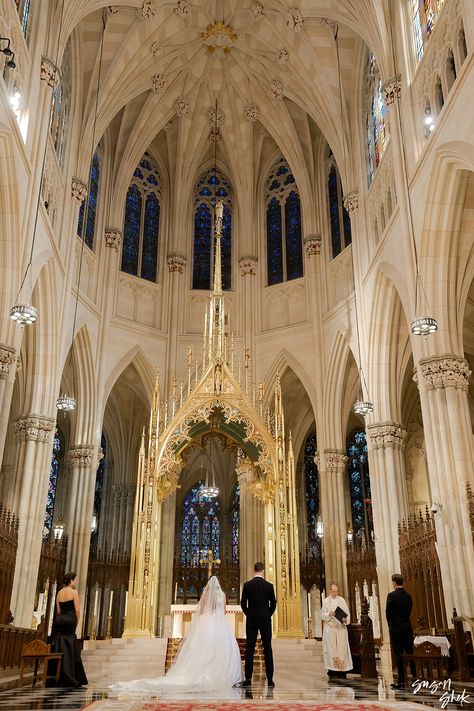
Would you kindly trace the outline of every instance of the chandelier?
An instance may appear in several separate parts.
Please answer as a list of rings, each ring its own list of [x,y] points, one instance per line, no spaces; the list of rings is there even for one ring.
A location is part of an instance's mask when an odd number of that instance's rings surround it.
[[[26,325],[30,325],[36,322],[38,314],[36,308],[30,304],[16,304],[11,307],[10,314],[10,318],[17,323],[22,326]]]
[[[57,398],[56,405],[57,409],[65,411],[71,411],[75,410],[76,406],[76,401],[73,397],[69,397],[65,395],[61,395],[61,396]]]
[[[219,490],[215,483],[214,463],[212,457],[212,438],[210,438],[209,443],[209,457],[211,464],[212,480],[212,484],[209,484],[209,469],[206,465],[206,477],[205,484],[201,491],[200,495],[202,499],[207,500],[211,500],[217,498]],[[202,464],[201,469],[202,471]]]

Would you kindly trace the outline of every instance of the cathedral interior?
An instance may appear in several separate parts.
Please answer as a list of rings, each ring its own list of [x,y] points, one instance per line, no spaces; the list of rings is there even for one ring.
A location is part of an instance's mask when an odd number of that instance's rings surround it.
[[[347,601],[355,630],[370,624],[378,668],[392,669],[385,603],[393,573],[401,573],[414,601],[412,620],[415,633],[448,638],[453,649],[451,675],[464,686],[474,679],[474,384],[474,95],[474,2],[470,0],[297,0],[132,0],[0,0],[0,83],[0,690],[6,670],[19,667],[20,646],[8,647],[6,634],[25,639],[47,638],[53,620],[55,595],[67,570],[77,571],[82,619],[76,633],[87,651],[103,640],[180,639],[210,574],[219,576],[237,638],[244,636],[238,605],[242,586],[260,559],[279,599],[273,629],[276,643],[321,644],[321,601],[334,581]]]

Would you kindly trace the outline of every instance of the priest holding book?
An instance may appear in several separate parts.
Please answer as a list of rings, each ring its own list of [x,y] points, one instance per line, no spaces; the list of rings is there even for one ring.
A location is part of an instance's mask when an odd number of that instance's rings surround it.
[[[329,677],[346,678],[346,672],[351,670],[353,666],[348,637],[347,626],[350,621],[350,614],[346,601],[338,593],[338,586],[333,583],[330,588],[330,595],[324,600],[321,611],[321,618],[323,622],[323,648],[324,662]]]

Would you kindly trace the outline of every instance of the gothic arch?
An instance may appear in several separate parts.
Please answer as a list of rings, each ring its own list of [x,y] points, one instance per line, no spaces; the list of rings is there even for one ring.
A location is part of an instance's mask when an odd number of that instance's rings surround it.
[[[337,332],[335,336],[328,361],[333,365],[327,374],[323,400],[323,420],[325,424],[326,446],[333,450],[340,450],[345,442],[346,423],[350,413],[343,411],[344,387],[347,372],[356,365],[349,344],[341,332]]]
[[[300,362],[284,347],[276,357],[268,371],[263,381],[264,383],[267,403],[269,401],[277,379],[288,368],[292,370],[300,381],[310,400],[314,414],[317,412],[317,393],[312,380],[310,376]]]
[[[105,383],[103,393],[103,405],[104,409],[108,398],[116,382],[129,365],[133,364],[135,368],[146,393],[152,394],[155,380],[154,372],[142,348],[137,344],[131,348],[122,357],[110,370],[110,374]],[[147,408],[151,405],[148,401]]]

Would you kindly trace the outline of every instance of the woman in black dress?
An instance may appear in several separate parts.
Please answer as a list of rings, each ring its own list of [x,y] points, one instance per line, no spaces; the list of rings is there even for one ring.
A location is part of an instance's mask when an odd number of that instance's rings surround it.
[[[53,628],[52,637],[52,647],[54,652],[62,653],[61,673],[58,685],[62,687],[76,688],[88,683],[81,659],[80,652],[75,632],[80,616],[79,596],[76,587],[78,578],[75,572],[66,573],[63,583],[63,588],[58,592],[56,600],[56,610],[57,614]]]

